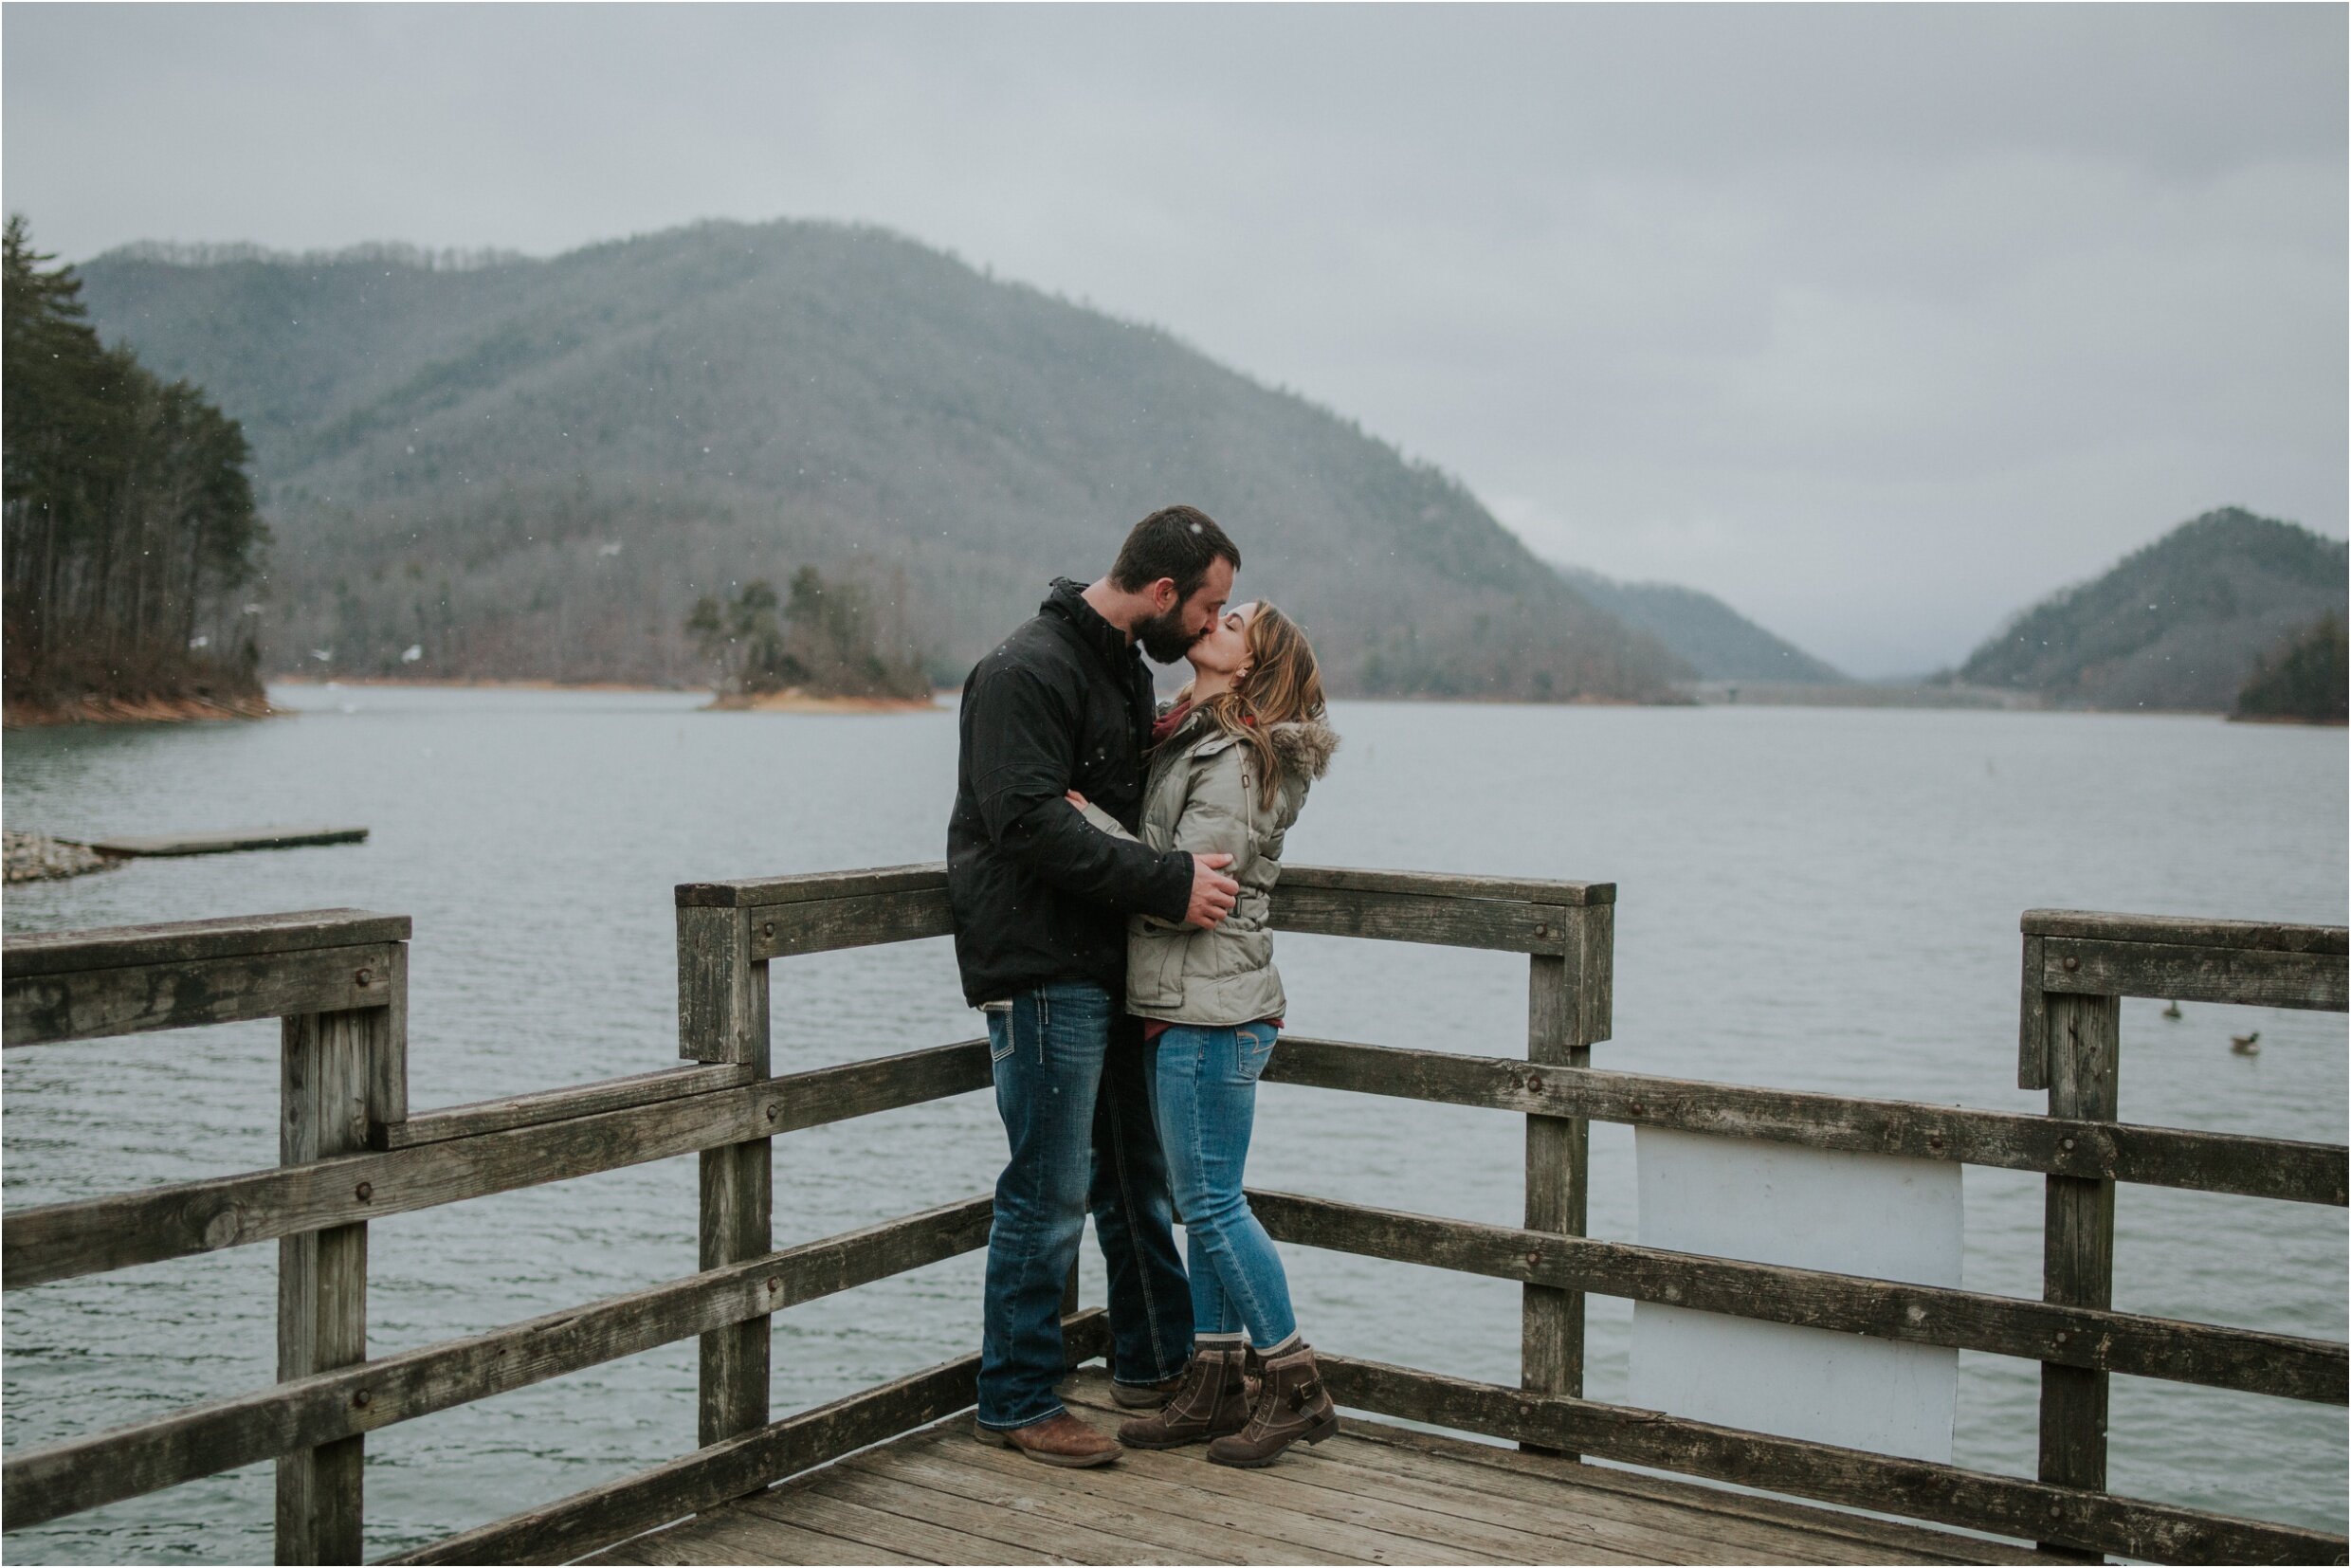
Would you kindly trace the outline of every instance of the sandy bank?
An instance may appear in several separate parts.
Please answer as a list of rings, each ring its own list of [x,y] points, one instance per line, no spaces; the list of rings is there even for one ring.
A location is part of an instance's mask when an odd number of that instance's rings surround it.
[[[564,682],[543,679],[519,679],[378,676],[324,676],[304,672],[271,676],[270,684],[285,685],[359,687],[364,686],[504,690],[620,692],[671,692],[688,688],[623,682]]]
[[[280,716],[262,697],[120,698],[89,696],[60,702],[8,702],[0,720],[9,729],[80,723],[179,722],[260,719]]]
[[[796,713],[801,714],[863,714],[903,713],[935,711],[939,705],[935,697],[916,699],[834,697],[811,695],[794,689],[748,697],[734,694],[717,696],[702,711]]]

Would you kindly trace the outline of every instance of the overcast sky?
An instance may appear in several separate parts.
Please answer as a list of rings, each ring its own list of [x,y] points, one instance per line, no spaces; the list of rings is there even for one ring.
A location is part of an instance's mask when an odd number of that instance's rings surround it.
[[[2211,506],[2234,502],[2342,536],[2346,513],[2346,11],[2342,6],[1488,9],[70,6],[10,4],[0,14],[5,203],[69,260],[141,237],[322,248],[378,239],[542,253],[709,216],[870,220],[1177,335],[1263,380],[1297,389],[1459,475],[1540,553],[1616,575],[1697,585],[1858,674],[1913,672],[1958,660],[2007,612]]]

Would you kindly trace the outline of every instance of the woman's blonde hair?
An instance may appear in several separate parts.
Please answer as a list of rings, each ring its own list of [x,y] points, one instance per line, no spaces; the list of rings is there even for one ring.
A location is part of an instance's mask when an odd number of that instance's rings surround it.
[[[1245,633],[1248,661],[1232,687],[1197,704],[1194,712],[1212,721],[1222,732],[1248,748],[1255,760],[1265,806],[1271,808],[1280,792],[1281,767],[1266,730],[1274,724],[1324,718],[1326,707],[1317,660],[1301,627],[1271,604],[1260,601]],[[1178,695],[1178,702],[1191,701],[1193,683],[1187,683]]]

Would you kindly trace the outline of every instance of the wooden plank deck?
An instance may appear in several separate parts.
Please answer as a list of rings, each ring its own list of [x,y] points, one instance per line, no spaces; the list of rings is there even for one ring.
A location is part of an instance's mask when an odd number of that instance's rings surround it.
[[[614,1564],[1410,1563],[1931,1563],[2046,1561],[2023,1547],[1505,1449],[1350,1416],[1341,1436],[1253,1472],[1207,1465],[1198,1449],[1128,1452],[1115,1467],[1084,1471],[1051,1468],[974,1441],[967,1412],[723,1507],[635,1538],[584,1560]],[[1108,1430],[1126,1414],[1111,1405],[1104,1373],[1092,1367],[1075,1375],[1066,1394],[1081,1415]]]

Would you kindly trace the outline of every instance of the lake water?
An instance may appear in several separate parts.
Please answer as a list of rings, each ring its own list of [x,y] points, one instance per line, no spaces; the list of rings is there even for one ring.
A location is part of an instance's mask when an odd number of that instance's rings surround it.
[[[1601,1067],[2024,1110],[2042,1102],[2014,1088],[2019,911],[2037,904],[2343,922],[2347,765],[2342,733],[2180,719],[1977,712],[1559,708],[1345,703],[1334,715],[1346,743],[1290,841],[1292,861],[1617,881],[1615,1038],[1595,1049]],[[17,732],[7,740],[6,821],[65,835],[300,822],[367,823],[367,845],[155,863],[8,893],[8,929],[22,932],[346,904],[412,914],[411,1104],[418,1108],[666,1067],[675,1059],[674,883],[933,859],[941,853],[956,745],[954,716],[714,715],[673,694],[299,687],[275,694],[300,717],[261,724]],[[692,1272],[695,1161],[682,1159],[377,1222],[372,1230],[371,1349],[382,1355]],[[276,1029],[246,1025],[7,1053],[5,1202],[39,1204],[275,1163]],[[274,1248],[254,1247],[10,1293],[5,1322],[6,1441],[11,1451],[270,1381]],[[691,1341],[370,1437],[369,1551],[392,1551],[678,1456],[694,1443]],[[2118,1204],[2117,1307],[2341,1340],[2345,1336],[2345,1211],[2123,1187]],[[1522,1123],[1503,1114],[1268,1085],[1251,1166],[1255,1183],[1504,1224],[1519,1218]],[[2117,1377],[2110,1481],[2119,1491],[2342,1531],[2346,1514],[2342,1410]],[[2139,1121],[2341,1142],[2346,1119],[2345,1025],[2340,1014],[2123,1004],[2123,1112]],[[1522,958],[1285,936],[1292,1026],[1303,1032],[1483,1054],[1523,1051]],[[777,1141],[776,1240],[786,1246],[987,1190],[1003,1149],[991,1103],[979,1093]],[[1293,1285],[1307,1337],[1334,1349],[1506,1382],[1516,1380],[1515,1285],[1293,1249]],[[777,1317],[774,1408],[783,1413],[971,1350],[977,1342],[976,1254]],[[781,1072],[975,1035],[944,940],[775,964],[775,1060]],[[269,1560],[267,1465],[8,1537],[14,1560]],[[1967,1285],[2037,1296],[2041,1180],[2022,1173],[1966,1171]],[[2037,1374],[2028,1362],[1963,1356],[1957,1459],[2030,1475]],[[1635,1235],[1631,1134],[1595,1128],[1592,1232]],[[1592,1300],[1590,1393],[1624,1397],[1631,1307]],[[2227,1037],[2257,1027],[2260,1054],[2232,1055]]]

